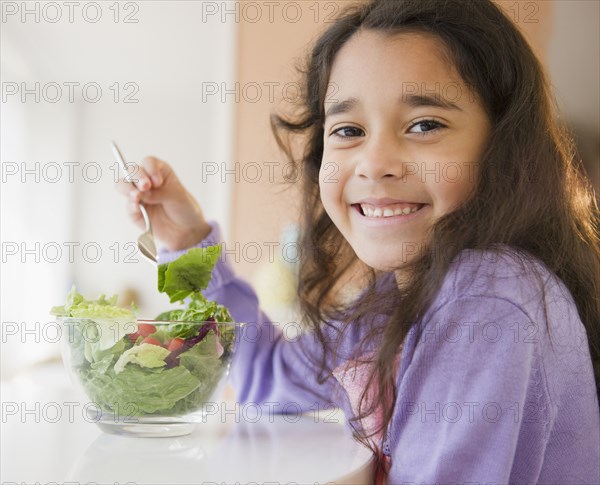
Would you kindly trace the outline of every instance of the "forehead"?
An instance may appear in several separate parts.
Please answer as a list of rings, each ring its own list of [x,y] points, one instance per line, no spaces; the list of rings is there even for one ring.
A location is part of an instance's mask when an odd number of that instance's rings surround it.
[[[403,33],[393,34],[370,30],[362,30],[353,35],[341,48],[333,62],[329,82],[338,90],[368,89],[383,93],[392,88],[397,94],[404,87],[414,91],[416,82],[419,89],[435,89],[438,82],[439,88],[448,83],[464,84],[453,65],[447,50],[441,40],[431,34],[423,33]]]

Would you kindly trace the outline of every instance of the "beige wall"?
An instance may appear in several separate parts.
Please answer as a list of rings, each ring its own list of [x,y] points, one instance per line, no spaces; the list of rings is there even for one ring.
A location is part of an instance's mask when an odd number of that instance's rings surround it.
[[[546,64],[548,49],[551,38],[554,31],[554,1],[550,0],[546,0],[534,2],[530,0],[493,0],[502,7],[507,14],[516,24],[521,30],[529,42],[537,56]]]
[[[241,172],[240,181],[234,184],[232,210],[232,244],[239,242],[242,248],[247,243],[258,243],[265,251],[260,261],[255,263],[241,257],[236,269],[240,276],[252,281],[257,270],[269,262],[266,243],[277,242],[280,238],[280,232],[286,223],[296,221],[299,213],[294,187],[278,183],[284,178],[286,161],[276,146],[269,124],[269,115],[284,104],[286,99],[294,99],[295,93],[294,89],[299,86],[299,79],[295,72],[295,63],[302,60],[308,51],[310,42],[325,25],[324,18],[334,11],[332,2],[322,2],[322,9],[311,9],[315,2],[295,2],[302,7],[300,20],[296,22],[285,21],[280,10],[275,10],[274,23],[265,14],[260,22],[253,23],[242,20],[239,25],[238,40],[239,57],[237,77],[242,87],[247,86],[248,98],[255,96],[250,91],[250,83],[257,83],[263,87],[263,95],[258,102],[253,103],[242,98],[237,106],[235,161],[241,165],[256,164],[262,167],[262,176],[257,183],[247,179],[255,178],[255,171]],[[275,95],[272,103],[266,83],[279,83],[272,88]],[[291,10],[287,13],[288,18],[293,18],[295,12]],[[268,173],[271,166],[273,173]]]
[[[241,247],[248,243],[258,243],[264,250],[262,259],[255,263],[241,257],[236,266],[238,274],[249,281],[254,281],[256,272],[268,262],[265,243],[278,241],[282,227],[288,222],[297,220],[298,214],[297,199],[292,192],[269,178],[267,162],[278,163],[274,171],[276,178],[281,179],[284,159],[278,151],[269,127],[269,114],[279,106],[276,102],[270,102],[265,82],[280,83],[274,90],[279,99],[283,98],[282,86],[297,79],[293,70],[294,62],[305,53],[317,33],[327,25],[323,21],[327,15],[333,13],[332,1],[320,1],[320,9],[314,9],[315,2],[301,2],[302,9],[300,21],[294,23],[285,21],[280,10],[274,10],[274,23],[265,14],[259,22],[249,23],[242,18],[239,26],[238,43],[239,53],[237,77],[242,87],[247,86],[247,101],[242,97],[237,105],[235,160],[242,168],[245,164],[258,163],[262,168],[262,177],[255,183],[243,179],[254,178],[257,172],[249,168],[245,178],[243,167],[239,183],[234,183],[232,210],[232,240],[228,244],[240,243]],[[519,8],[515,7],[515,0],[499,2],[523,30],[538,55],[545,60],[548,42],[553,28],[552,2],[519,2]],[[248,102],[255,96],[248,83],[257,83],[264,87],[262,97],[257,103]],[[530,4],[537,5],[535,13],[531,8]],[[291,9],[287,14],[289,19],[294,13]],[[287,97],[293,97],[293,91],[289,91]],[[538,20],[528,23],[524,20]],[[319,22],[314,18],[317,13]]]

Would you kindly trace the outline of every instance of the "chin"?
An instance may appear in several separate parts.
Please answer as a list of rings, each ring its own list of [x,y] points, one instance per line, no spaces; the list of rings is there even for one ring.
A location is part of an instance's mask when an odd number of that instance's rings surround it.
[[[403,255],[398,255],[395,257],[381,257],[381,254],[377,255],[372,253],[366,254],[356,253],[359,259],[365,264],[377,271],[390,272],[400,269],[407,263],[403,259]]]

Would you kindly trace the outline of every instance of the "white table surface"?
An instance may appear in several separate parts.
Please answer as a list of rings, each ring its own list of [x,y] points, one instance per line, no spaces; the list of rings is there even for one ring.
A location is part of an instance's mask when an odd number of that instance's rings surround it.
[[[68,482],[122,484],[198,484],[213,485],[225,483],[287,484],[368,483],[371,452],[353,440],[344,422],[343,413],[339,410],[316,414],[283,416],[263,413],[258,420],[255,412],[249,419],[251,409],[236,409],[233,402],[223,403],[221,409],[198,426],[191,435],[173,438],[134,438],[104,434],[82,411],[85,399],[71,384],[61,365],[55,364],[30,371],[1,385],[2,414],[0,462],[0,480],[3,484],[16,483],[64,484]]]

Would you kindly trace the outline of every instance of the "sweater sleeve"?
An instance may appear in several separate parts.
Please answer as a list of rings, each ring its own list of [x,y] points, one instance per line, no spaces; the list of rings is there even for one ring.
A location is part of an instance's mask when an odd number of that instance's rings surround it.
[[[389,483],[508,483],[516,479],[534,483],[540,472],[548,436],[549,405],[536,343],[516,336],[514,329],[518,324],[522,328],[531,320],[522,309],[506,299],[484,296],[466,296],[456,298],[444,304],[428,319],[417,345],[413,341],[414,352],[402,366],[398,402],[393,420],[390,442],[393,467]],[[528,476],[510,476],[516,456],[527,462]]]
[[[236,333],[235,351],[230,373],[230,378],[236,394],[236,400],[242,404],[252,403],[270,412],[290,414],[334,407],[334,395],[338,388],[334,379],[330,378],[321,384],[317,381],[318,367],[313,359],[322,355],[321,346],[310,333],[303,334],[294,341],[286,340],[278,326],[260,309],[258,297],[249,284],[235,275],[226,254],[222,254],[213,270],[211,280],[204,294],[208,299],[216,301],[228,308],[235,321],[245,324]],[[211,221],[212,232],[196,247],[204,247],[221,243],[222,238],[218,222]],[[186,251],[174,252],[161,251],[160,262],[170,262]],[[307,355],[314,357],[308,360]]]

